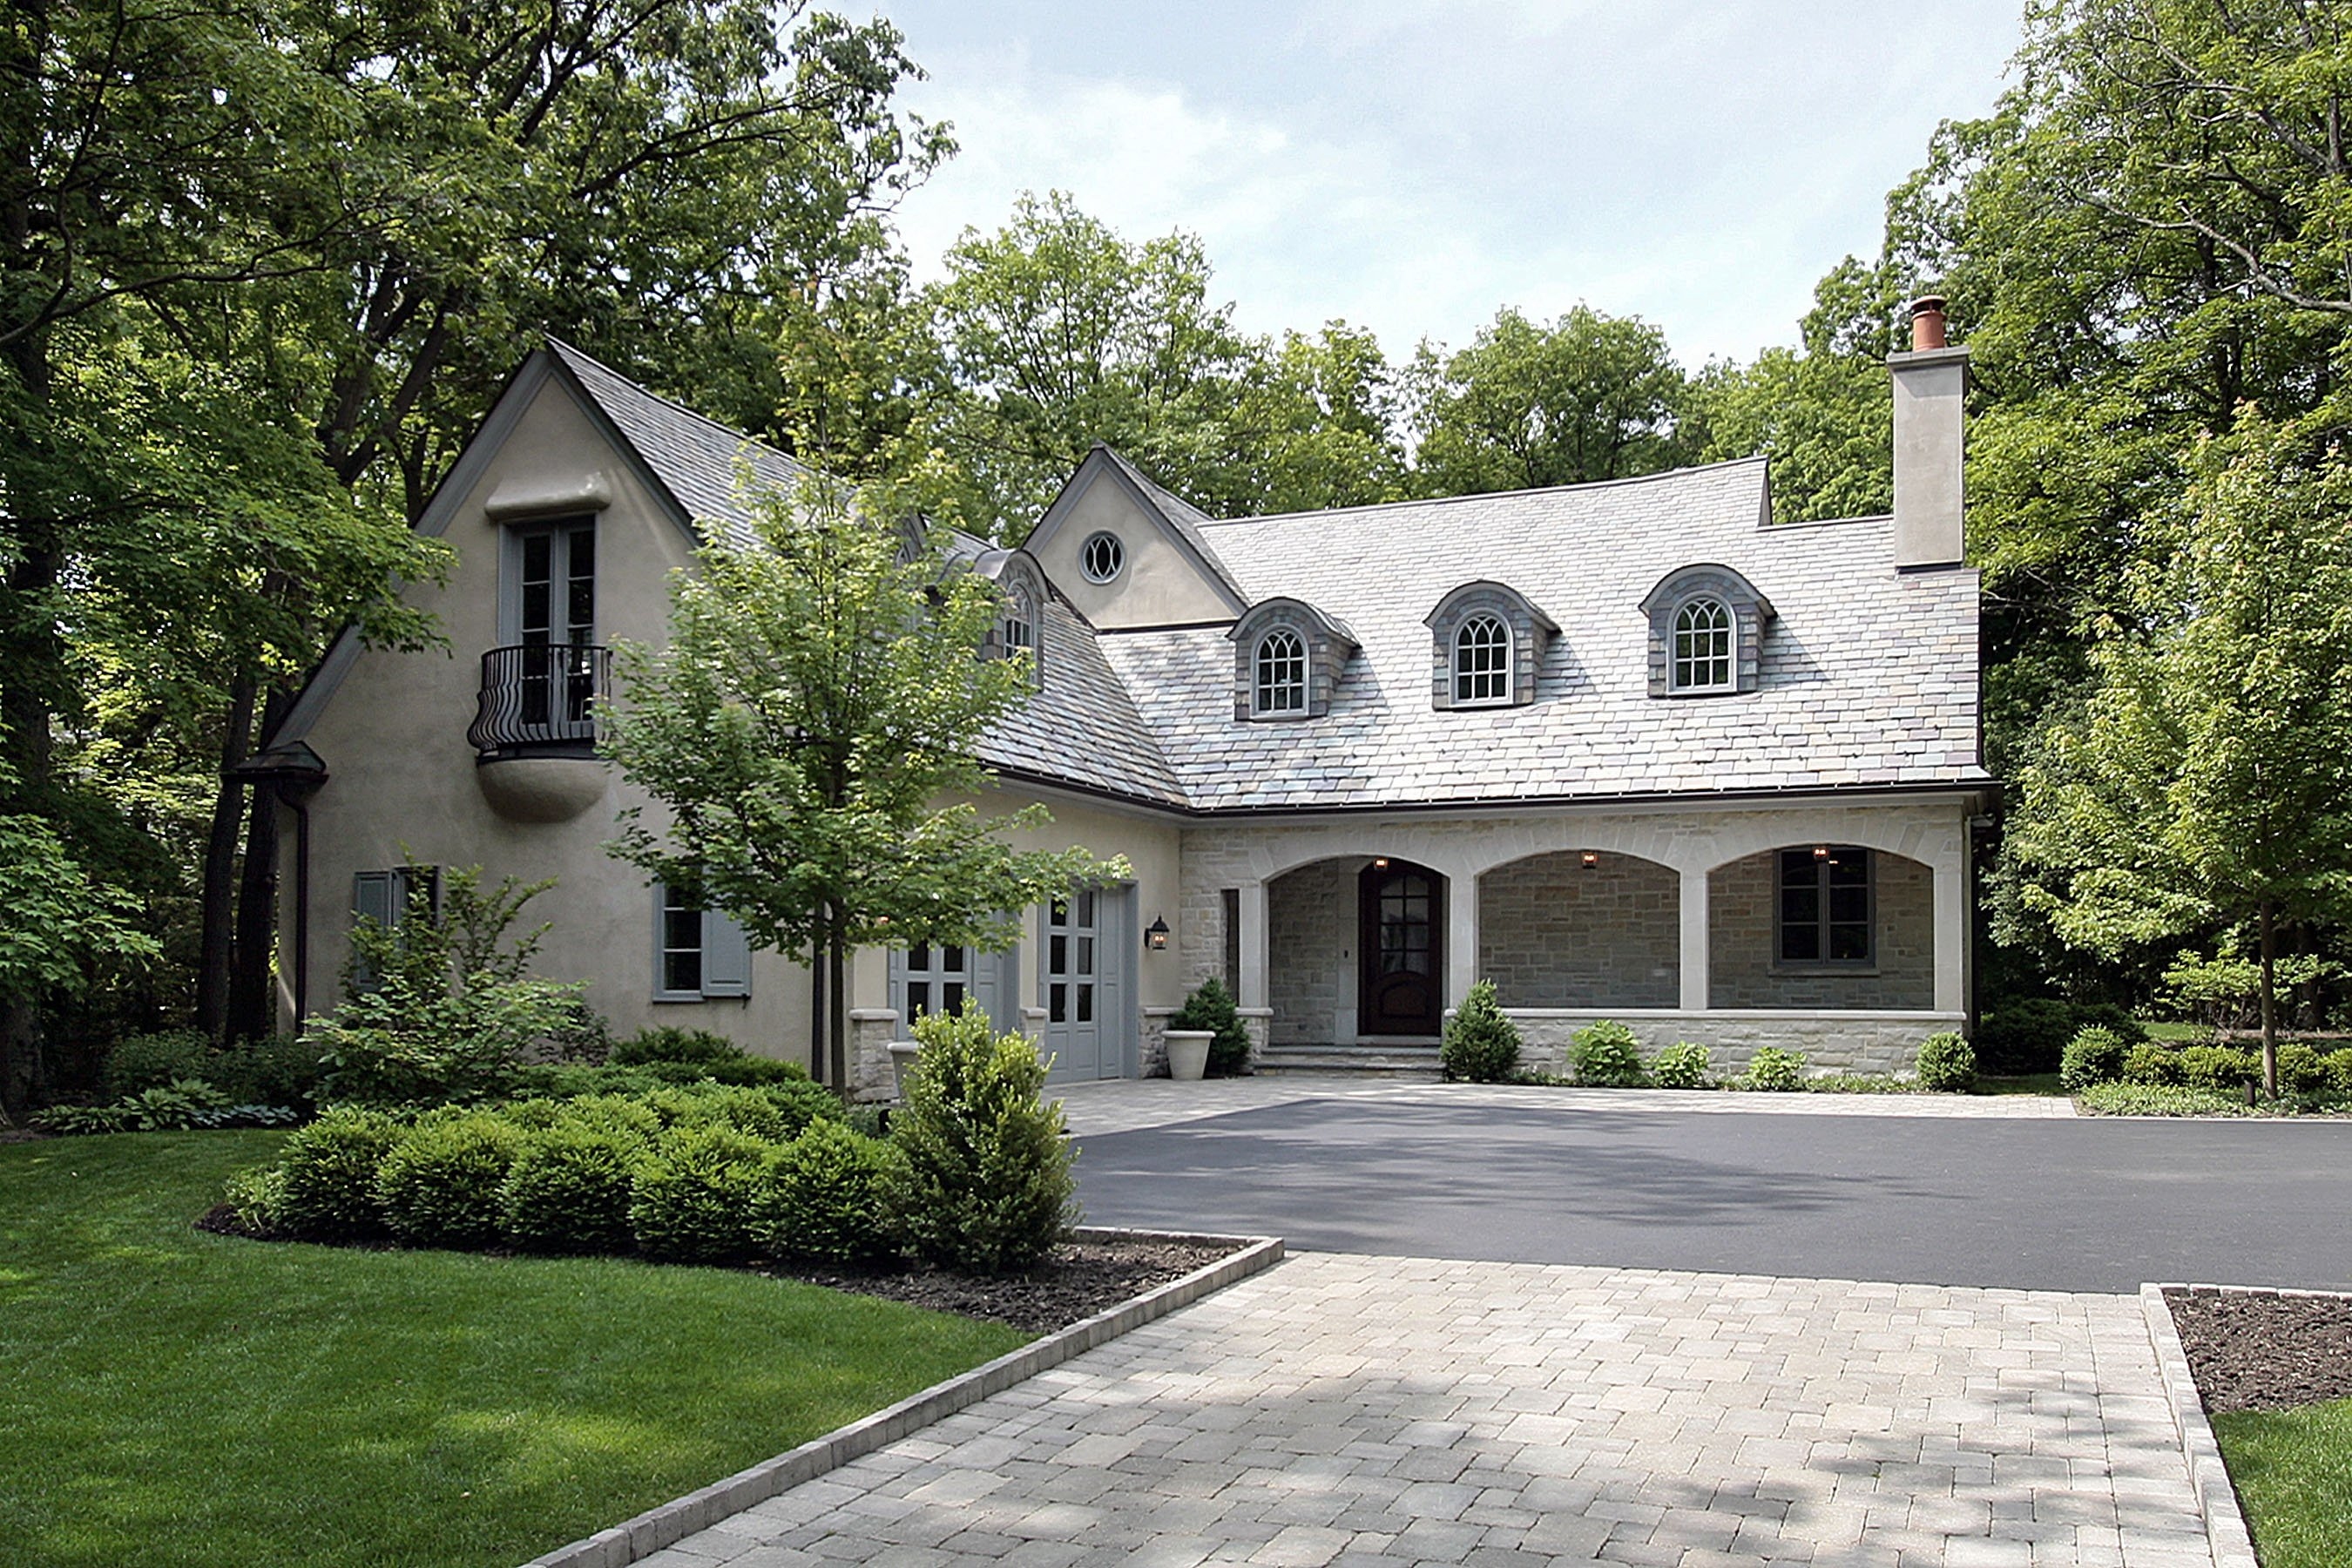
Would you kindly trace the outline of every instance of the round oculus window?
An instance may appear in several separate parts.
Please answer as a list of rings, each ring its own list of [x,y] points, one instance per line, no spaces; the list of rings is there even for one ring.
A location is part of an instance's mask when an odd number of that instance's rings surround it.
[[[1124,565],[1124,548],[1116,535],[1107,532],[1097,532],[1087,538],[1080,548],[1080,564],[1083,574],[1092,583],[1106,584],[1117,577]]]

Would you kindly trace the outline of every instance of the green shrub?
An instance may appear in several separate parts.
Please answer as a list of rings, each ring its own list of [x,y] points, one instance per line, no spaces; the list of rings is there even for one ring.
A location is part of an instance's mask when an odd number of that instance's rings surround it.
[[[994,1037],[987,1016],[970,1002],[960,1016],[928,1015],[914,1026],[921,1049],[908,1079],[905,1104],[892,1121],[891,1142],[901,1156],[886,1185],[893,1225],[922,1258],[966,1271],[996,1273],[1026,1268],[1039,1260],[1076,1223],[1075,1184],[1061,1110],[1042,1098],[1046,1068],[1032,1044],[1019,1034]]]
[[[761,1184],[761,1167],[772,1145],[725,1124],[673,1127],[655,1143],[635,1171],[628,1219],[637,1244],[647,1256],[661,1260],[697,1263],[736,1262],[752,1254],[750,1210]]]
[[[2336,1096],[2352,1098],[2352,1047],[2336,1048],[2323,1055],[2327,1080],[2327,1091]]]
[[[2169,1116],[2244,1116],[2250,1111],[2242,1096],[2233,1097],[2204,1089],[2153,1083],[2130,1081],[2091,1085],[2077,1095],[2077,1104],[2084,1113],[2095,1115]]]
[[[2179,1052],[2181,1080],[2188,1087],[2218,1092],[2242,1091],[2245,1086],[2262,1079],[2260,1056],[2255,1052],[2222,1046],[2194,1046]]]
[[[1977,1077],[1977,1056],[1971,1045],[1961,1034],[1946,1031],[1930,1036],[1919,1047],[1916,1067],[1917,1080],[1923,1088],[1935,1092],[1967,1092],[1974,1087]]]
[[[105,1135],[131,1131],[132,1112],[128,1101],[99,1106],[57,1105],[35,1112],[30,1119],[30,1125],[39,1131],[60,1136]]]
[[[502,1237],[519,1250],[557,1253],[626,1252],[635,1242],[630,1215],[635,1166],[646,1148],[646,1138],[594,1118],[565,1119],[523,1135],[496,1195]]]
[[[250,1231],[266,1236],[276,1233],[282,1223],[284,1175],[280,1168],[273,1165],[245,1170],[232,1174],[226,1185],[225,1201],[239,1225]]]
[[[608,1059],[612,1066],[621,1067],[656,1061],[701,1064],[742,1059],[746,1055],[732,1040],[708,1031],[671,1026],[650,1026],[612,1047]]]
[[[2074,1009],[2065,1002],[2045,998],[2017,998],[1986,1013],[1979,1024],[1976,1042],[1981,1069],[2000,1075],[2024,1075],[2056,1071],[2064,1045],[2077,1029]]]
[[[1916,1078],[1906,1078],[1883,1073],[1832,1072],[1804,1079],[1800,1087],[1808,1093],[1906,1094],[1933,1092]]]
[[[2181,1053],[2153,1041],[2133,1046],[2126,1052],[2121,1069],[2121,1079],[2127,1083],[2152,1086],[2173,1086],[2182,1082]]]
[[[1704,1045],[1684,1041],[1675,1043],[1659,1051],[1650,1066],[1649,1075],[1658,1087],[1680,1089],[1696,1089],[1707,1088],[1711,1066],[1710,1050]]]
[[[1211,976],[1191,994],[1166,1026],[1179,1031],[1210,1031],[1212,1035],[1204,1071],[1208,1077],[1240,1076],[1247,1070],[1251,1048],[1248,1034],[1234,1000],[1221,980]]]
[[[2304,1097],[2315,1097],[2327,1093],[2331,1085],[2328,1063],[2315,1047],[2297,1042],[2279,1045],[2276,1055],[2279,1088],[2282,1093]]]
[[[1806,1088],[1807,1059],[1803,1053],[1766,1046],[1756,1048],[1738,1083],[1746,1089],[1777,1092],[1799,1091]]]
[[[1490,980],[1480,980],[1473,985],[1459,1009],[1444,1026],[1439,1055],[1444,1077],[1479,1084],[1508,1081],[1517,1070],[1522,1042],[1518,1027],[1500,1010],[1496,989]]]
[[[236,1043],[213,1054],[205,1076],[236,1103],[305,1108],[313,1102],[323,1072],[317,1051],[292,1036],[279,1035]]]
[[[107,1056],[100,1075],[100,1092],[107,1101],[118,1100],[175,1080],[203,1079],[211,1081],[212,1050],[206,1036],[196,1030],[173,1030],[126,1037],[116,1043]]]
[[[2089,1025],[2079,1030],[2064,1047],[2060,1067],[2060,1083],[2067,1091],[2078,1091],[2095,1083],[2116,1081],[2124,1078],[2126,1057],[2135,1048],[2124,1036],[2105,1025]]]
[[[813,1084],[809,1072],[796,1063],[770,1058],[744,1055],[734,1058],[713,1061],[703,1068],[704,1074],[711,1080],[730,1085],[749,1087],[770,1087],[792,1084]]]
[[[2112,1003],[2072,1004],[2072,1014],[2075,1034],[2084,1028],[2095,1026],[2108,1029],[2123,1039],[2126,1046],[2144,1042],[2149,1038],[2147,1027],[2126,1008]]]
[[[772,1256],[844,1262],[882,1257],[898,1250],[885,1204],[895,1152],[890,1145],[862,1136],[838,1122],[818,1121],[768,1156],[761,1185],[751,1209],[753,1242]]]
[[[561,1122],[579,1125],[612,1132],[639,1146],[649,1144],[667,1125],[656,1109],[644,1099],[614,1094],[588,1096],[562,1102]]]
[[[661,1089],[643,1097],[643,1102],[656,1112],[667,1126],[726,1126],[770,1143],[788,1142],[816,1120],[840,1121],[844,1113],[840,1100],[832,1092],[805,1079],[758,1088],[730,1086],[710,1082]]]
[[[1640,1087],[1646,1084],[1638,1043],[1630,1027],[1612,1020],[1601,1020],[1576,1031],[1571,1037],[1570,1063],[1575,1081],[1580,1085],[1601,1087]]]
[[[492,1112],[426,1120],[408,1129],[384,1155],[377,1170],[376,1194],[389,1229],[404,1243],[417,1247],[481,1247],[498,1241],[502,1230],[500,1191],[524,1134]]]
[[[287,1139],[278,1165],[281,1180],[278,1214],[280,1226],[290,1234],[314,1239],[356,1239],[380,1236],[384,1228],[376,1186],[378,1167],[403,1131],[391,1118],[372,1110],[345,1107],[332,1109]]]

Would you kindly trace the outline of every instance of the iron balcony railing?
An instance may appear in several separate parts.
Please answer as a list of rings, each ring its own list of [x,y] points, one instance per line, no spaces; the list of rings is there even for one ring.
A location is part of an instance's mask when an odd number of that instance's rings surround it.
[[[600,645],[549,643],[498,647],[483,653],[478,713],[467,737],[483,756],[586,755],[593,752],[596,737],[596,710],[610,691],[611,652]]]

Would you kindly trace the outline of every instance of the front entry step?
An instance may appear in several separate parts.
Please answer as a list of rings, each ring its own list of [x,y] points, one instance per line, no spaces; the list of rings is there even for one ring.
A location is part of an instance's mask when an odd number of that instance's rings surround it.
[[[1285,1045],[1265,1047],[1256,1057],[1255,1069],[1259,1074],[1344,1075],[1432,1079],[1440,1077],[1439,1045],[1433,1040],[1425,1045],[1414,1043]]]

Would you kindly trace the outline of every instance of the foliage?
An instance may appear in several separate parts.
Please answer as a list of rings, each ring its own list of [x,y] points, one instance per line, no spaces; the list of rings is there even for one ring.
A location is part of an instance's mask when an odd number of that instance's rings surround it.
[[[2242,1116],[2252,1113],[2242,1093],[2234,1096],[2199,1087],[2127,1081],[2090,1085],[2076,1094],[2077,1107],[2087,1115],[2192,1117],[2196,1116]]]
[[[404,1131],[377,1164],[376,1194],[389,1229],[404,1243],[416,1247],[480,1247],[498,1240],[501,1227],[500,1193],[520,1142],[516,1128],[493,1113],[474,1112],[455,1116],[427,1117]]]
[[[1737,1082],[1738,1087],[1745,1089],[1780,1092],[1803,1090],[1807,1085],[1807,1061],[1803,1053],[1764,1045],[1756,1048],[1744,1073]]]
[[[212,1057],[211,1043],[199,1030],[170,1030],[123,1037],[109,1050],[100,1079],[101,1092],[110,1097],[120,1097],[180,1079],[205,1077]]]
[[[1445,1079],[1479,1083],[1508,1082],[1517,1068],[1522,1041],[1517,1026],[1500,1010],[1496,985],[1489,980],[1475,982],[1453,1017],[1446,1021],[1440,1048],[1440,1064]]]
[[[1234,1000],[1221,980],[1212,975],[1189,994],[1165,1027],[1179,1030],[1209,1031],[1212,1035],[1206,1062],[1206,1075],[1213,1077],[1239,1076],[1247,1069],[1250,1057],[1250,1038]]]
[[[928,1015],[914,1026],[920,1051],[907,1080],[905,1103],[891,1121],[891,1141],[901,1157],[886,1184],[894,1225],[923,1258],[971,1273],[997,1274],[1025,1268],[1039,1261],[1076,1223],[1076,1186],[1061,1108],[1042,1099],[1046,1068],[1031,1042],[1016,1033],[993,1037],[986,1014],[969,1001],[961,1016]]]
[[[1809,1093],[1880,1094],[1901,1094],[1934,1092],[1916,1078],[1906,1078],[1885,1073],[1831,1072],[1805,1078],[1798,1087]]]
[[[284,1179],[281,1167],[274,1165],[252,1167],[232,1173],[224,1184],[224,1198],[237,1224],[248,1231],[265,1237],[277,1231],[282,1222]]]
[[[2124,1056],[2120,1074],[2122,1081],[2137,1084],[2158,1086],[2176,1086],[2183,1082],[2181,1052],[2154,1042],[2144,1042],[2127,1048]]]
[[[2341,1047],[2322,1054],[2326,1069],[2327,1091],[2336,1097],[2352,1098],[2352,1047]]]
[[[1571,1037],[1570,1058],[1573,1078],[1577,1084],[1598,1087],[1641,1087],[1648,1081],[1643,1068],[1638,1042],[1631,1028],[1611,1020],[1601,1020],[1575,1031]]]
[[[388,928],[363,915],[354,924],[349,994],[332,1015],[314,1021],[304,1039],[327,1068],[320,1091],[332,1100],[385,1105],[460,1103],[504,1093],[525,1058],[570,1020],[583,985],[534,979],[528,972],[547,926],[509,937],[527,902],[553,885],[551,880],[525,885],[509,877],[485,891],[478,865],[446,874],[437,919],[429,889],[420,881],[413,887],[404,920]]]
[[[695,1263],[729,1263],[749,1257],[754,1249],[749,1217],[761,1184],[761,1163],[768,1148],[761,1140],[722,1123],[674,1126],[655,1143],[635,1172],[628,1219],[639,1247],[646,1256],[659,1260]]]
[[[2330,1090],[2329,1064],[2315,1047],[2299,1043],[2288,1043],[2278,1048],[2277,1068],[2282,1094],[2308,1098],[2325,1095]]]
[[[378,1111],[339,1106],[289,1136],[278,1164],[278,1223],[290,1235],[323,1240],[363,1239],[383,1234],[383,1222],[376,1194],[379,1166],[400,1137],[400,1125]]]
[[[796,1137],[814,1121],[840,1121],[844,1114],[841,1100],[829,1091],[803,1079],[758,1087],[748,1087],[704,1083],[660,1089],[646,1096],[645,1102],[669,1127],[724,1126],[767,1142],[782,1143]]]
[[[2263,971],[2257,959],[2224,955],[2208,959],[2193,951],[2182,951],[2160,976],[2164,998],[2180,1012],[2219,1032],[2241,1030],[2260,1023]],[[2345,980],[2347,972],[2342,964],[2315,953],[2280,954],[2274,961],[2275,984],[2281,993],[2304,991]]]
[[[711,1032],[671,1026],[650,1026],[614,1045],[607,1059],[611,1066],[628,1066],[652,1062],[685,1063],[705,1066],[744,1059],[746,1054],[731,1040]]]
[[[199,1079],[216,1086],[233,1103],[298,1108],[310,1104],[320,1077],[316,1053],[291,1037],[277,1036],[236,1042],[217,1049],[197,1030],[175,1030],[125,1037],[109,1050],[100,1079],[101,1093],[118,1098],[184,1079]]]
[[[630,1218],[635,1167],[651,1131],[623,1131],[608,1120],[579,1113],[521,1135],[495,1197],[499,1236],[520,1251],[598,1253],[627,1251],[635,1242]]]
[[[2092,1025],[2080,1029],[2064,1048],[2060,1068],[2061,1087],[2074,1092],[2095,1083],[2115,1081],[2124,1078],[2126,1057],[2133,1048],[2121,1035],[2104,1026]]]
[[[769,1255],[845,1262],[884,1257],[898,1248],[885,1202],[897,1153],[892,1145],[857,1133],[838,1121],[815,1121],[792,1142],[768,1153],[763,1180],[751,1208],[751,1237]]]
[[[1711,1066],[1710,1051],[1705,1045],[1685,1041],[1679,1041],[1662,1048],[1649,1065],[1649,1077],[1660,1089],[1697,1089],[1708,1087]]]
[[[667,647],[622,647],[625,702],[608,712],[603,744],[628,777],[674,813],[665,831],[649,831],[631,807],[614,852],[667,885],[690,889],[739,921],[754,948],[827,955],[835,978],[823,981],[834,1082],[846,1079],[845,988],[839,976],[852,947],[923,942],[1001,949],[1014,937],[1011,915],[1089,878],[1124,875],[1124,862],[1013,849],[1004,836],[1050,820],[1042,805],[987,819],[971,801],[990,777],[973,751],[988,726],[1028,700],[1027,671],[1019,661],[976,658],[999,612],[995,588],[975,573],[948,571],[938,538],[915,542],[876,510],[886,499],[811,477],[797,494],[752,495],[750,545],[715,535],[698,553],[698,571],[677,577]]]
[[[2240,1090],[2263,1078],[2263,1060],[2252,1052],[2224,1046],[2192,1046],[2177,1053],[2181,1082],[2188,1087],[2220,1092]]]
[[[519,1096],[542,1096],[564,1099],[601,1093],[643,1093],[665,1086],[678,1087],[710,1082],[743,1087],[771,1087],[810,1082],[806,1070],[795,1063],[748,1055],[700,1063],[655,1059],[625,1066],[532,1063],[517,1068],[510,1076],[508,1092]]]
[[[1980,1021],[1976,1042],[1984,1069],[2009,1076],[2054,1070],[2066,1043],[2077,1027],[2074,1012],[2065,1002],[2045,998],[2018,998],[1986,1013]]]
[[[1919,1047],[1916,1067],[1917,1080],[1925,1088],[1935,1092],[1967,1092],[1974,1087],[1977,1076],[1976,1051],[1962,1035],[1948,1031],[1930,1036]]]

